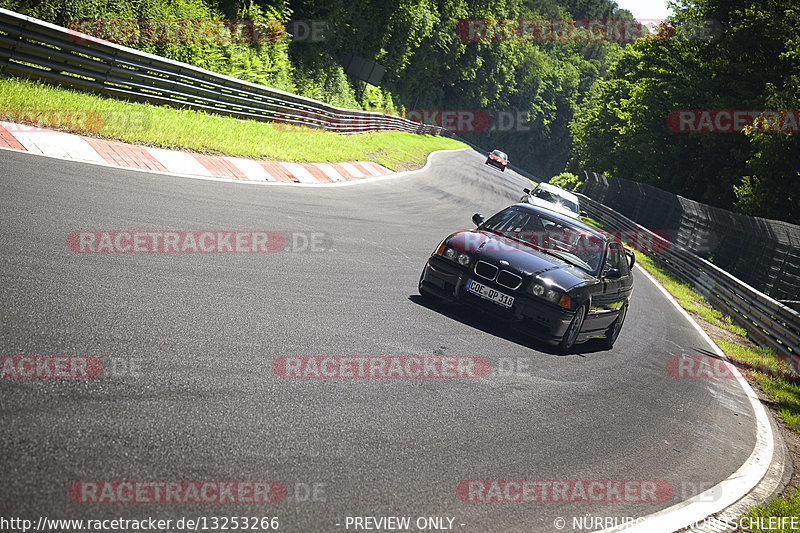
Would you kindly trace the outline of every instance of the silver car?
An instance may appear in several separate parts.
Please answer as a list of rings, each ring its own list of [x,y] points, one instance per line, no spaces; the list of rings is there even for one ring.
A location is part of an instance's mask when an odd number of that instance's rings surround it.
[[[548,183],[543,182],[538,184],[533,190],[527,188],[523,189],[524,195],[520,200],[521,203],[527,203],[553,211],[579,220],[585,213],[580,210],[579,198],[571,192]]]

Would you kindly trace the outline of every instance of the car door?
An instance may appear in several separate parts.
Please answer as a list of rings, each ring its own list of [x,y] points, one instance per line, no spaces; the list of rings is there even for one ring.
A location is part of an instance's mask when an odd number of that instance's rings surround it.
[[[601,272],[601,291],[593,297],[589,312],[592,319],[592,330],[605,330],[613,323],[630,294],[631,280],[631,274],[626,255],[620,243],[611,240],[606,246],[603,268]]]

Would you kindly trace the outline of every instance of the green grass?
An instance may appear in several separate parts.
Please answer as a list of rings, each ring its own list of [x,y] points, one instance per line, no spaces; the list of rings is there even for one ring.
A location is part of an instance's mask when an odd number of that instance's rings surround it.
[[[774,407],[780,416],[793,431],[800,433],[800,385],[796,379],[792,381],[778,377],[765,376],[758,378],[760,387],[774,401]]]
[[[432,150],[455,149],[466,147],[463,143],[444,137],[398,132],[383,132],[343,135],[310,128],[283,127],[279,125],[249,120],[243,120],[195,111],[121,101],[15,78],[0,78],[0,119],[14,121],[20,110],[29,110],[26,116],[42,127],[49,127],[137,144],[207,153],[271,160],[305,162],[326,162],[371,160],[393,170],[402,170],[421,167]],[[51,111],[70,112],[86,112],[89,118],[85,121],[75,120],[76,113],[55,114]]]
[[[773,351],[765,347],[748,348],[726,340],[718,340],[717,343],[730,358],[741,363],[743,367],[751,371],[755,377],[772,376],[784,377],[800,384],[800,367],[798,363],[793,363],[789,357],[783,358],[777,357]],[[800,407],[800,398],[798,398],[798,407]],[[797,429],[800,433],[800,424]]]
[[[759,386],[767,395],[773,403],[773,407],[792,430],[800,433],[800,369],[789,361],[778,358],[771,350],[761,347],[754,349],[747,348],[725,340],[715,341],[725,353],[733,360],[743,365],[758,382]]]
[[[588,216],[582,216],[581,219],[584,222],[590,225],[592,225],[598,228],[599,229],[605,230],[605,227],[598,221]]]
[[[746,519],[740,523],[745,527],[745,531],[757,533],[783,533],[798,532],[797,528],[791,528],[791,522],[785,525],[789,527],[770,527],[768,520],[769,517],[796,517],[800,516],[800,492],[794,490],[794,493],[781,498],[776,498],[764,504],[751,508],[745,516],[752,519],[752,522]],[[758,527],[749,528],[750,525],[759,526],[758,517],[762,517],[761,525],[765,526],[764,528]]]
[[[660,265],[653,259],[643,253],[635,252],[636,260],[664,286],[676,299],[682,307],[695,313],[708,322],[742,337],[747,337],[747,332],[739,326],[734,324],[729,316],[713,308],[701,295],[694,291],[691,287]]]

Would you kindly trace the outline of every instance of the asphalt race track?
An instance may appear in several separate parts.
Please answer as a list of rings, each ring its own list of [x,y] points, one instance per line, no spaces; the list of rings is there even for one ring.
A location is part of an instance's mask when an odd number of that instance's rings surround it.
[[[279,517],[281,532],[358,531],[346,517],[450,517],[453,530],[468,533],[551,531],[558,516],[571,532],[573,516],[639,517],[673,505],[727,478],[749,457],[756,440],[753,410],[736,380],[676,379],[665,370],[670,356],[710,354],[708,345],[638,269],[628,318],[613,351],[586,344],[568,356],[511,333],[477,312],[427,305],[417,295],[417,280],[427,257],[447,233],[470,226],[473,212],[489,215],[519,199],[525,179],[484,166],[485,156],[467,150],[435,155],[430,169],[404,177],[343,187],[260,186],[167,177],[0,151],[0,300],[0,356],[92,356],[103,360],[105,371],[95,379],[0,379],[0,517],[93,519],[134,518]],[[66,247],[69,233],[96,230],[267,230],[284,235],[285,250],[260,254],[80,254]],[[489,359],[492,373],[478,379],[284,379],[273,373],[273,362],[282,356],[474,356]],[[289,492],[281,503],[74,503],[68,494],[73,482],[86,481],[279,481]],[[463,503],[455,491],[463,480],[654,480],[670,484],[674,493],[662,502],[560,501],[513,503]]]

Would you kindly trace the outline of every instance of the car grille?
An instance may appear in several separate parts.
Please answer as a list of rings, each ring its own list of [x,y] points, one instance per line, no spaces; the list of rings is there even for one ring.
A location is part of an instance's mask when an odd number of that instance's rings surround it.
[[[515,291],[522,283],[522,277],[509,271],[505,270],[500,271],[498,267],[485,261],[478,261],[475,267],[475,273],[479,276],[491,281],[495,281],[502,286]]]
[[[494,280],[496,276],[498,271],[498,267],[484,261],[478,261],[475,267],[475,273],[480,276],[486,279],[490,280]]]
[[[522,282],[522,278],[515,274],[505,270],[502,270],[498,275],[496,280],[498,284],[513,290],[516,290],[520,286]]]

